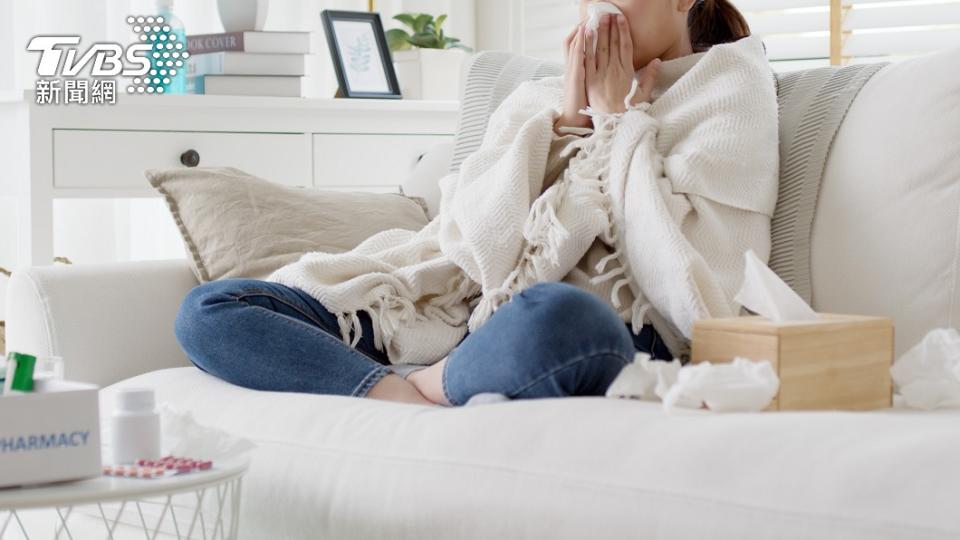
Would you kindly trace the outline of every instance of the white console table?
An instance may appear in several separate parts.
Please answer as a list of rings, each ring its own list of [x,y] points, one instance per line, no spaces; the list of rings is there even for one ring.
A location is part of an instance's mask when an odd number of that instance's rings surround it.
[[[36,105],[30,92],[19,102],[0,104],[0,117],[5,125],[0,136],[0,161],[13,167],[6,184],[13,185],[18,198],[18,265],[47,265],[53,258],[52,206],[54,198],[129,198],[157,196],[142,174],[145,169],[199,166],[233,166],[269,180],[293,186],[348,190],[395,191],[423,154],[437,144],[453,139],[458,120],[458,103],[454,101],[315,99],[226,96],[119,96],[116,105]]]

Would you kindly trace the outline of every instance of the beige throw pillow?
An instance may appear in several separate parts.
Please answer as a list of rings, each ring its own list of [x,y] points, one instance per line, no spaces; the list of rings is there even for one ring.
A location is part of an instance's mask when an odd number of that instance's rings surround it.
[[[269,182],[234,168],[192,168],[167,170],[146,170],[145,174],[151,185],[162,194],[182,235],[191,259],[194,272],[201,283],[226,278],[266,278],[270,273],[309,252],[341,253],[350,250],[367,238],[381,231],[397,228],[417,231],[429,222],[421,204],[400,194],[380,194],[325,191],[284,186]]]

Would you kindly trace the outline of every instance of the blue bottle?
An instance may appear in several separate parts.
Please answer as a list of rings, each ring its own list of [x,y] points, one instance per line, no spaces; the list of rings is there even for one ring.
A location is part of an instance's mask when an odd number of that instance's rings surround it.
[[[157,0],[157,8],[158,14],[152,24],[147,23],[150,31],[147,35],[153,47],[150,53],[151,67],[149,74],[150,84],[154,89],[154,93],[167,94],[183,94],[187,92],[187,61],[188,55],[186,34],[183,24],[173,13],[174,0]]]

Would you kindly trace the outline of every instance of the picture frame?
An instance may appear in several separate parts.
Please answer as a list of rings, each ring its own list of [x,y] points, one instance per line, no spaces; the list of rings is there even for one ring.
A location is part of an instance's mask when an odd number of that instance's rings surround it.
[[[334,66],[339,86],[337,97],[355,98],[400,99],[402,95],[379,13],[329,10],[323,10],[321,14],[323,25]]]

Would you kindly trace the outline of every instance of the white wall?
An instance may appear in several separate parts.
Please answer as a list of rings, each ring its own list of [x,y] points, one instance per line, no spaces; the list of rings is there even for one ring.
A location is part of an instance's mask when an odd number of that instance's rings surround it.
[[[15,80],[16,68],[14,63],[15,59],[15,43],[13,27],[13,21],[15,20],[14,3],[11,1],[0,1],[0,98],[6,95],[12,94],[16,88]]]
[[[479,0],[476,5],[477,49],[482,50],[497,50],[520,51],[520,15],[522,4],[521,0]]]

